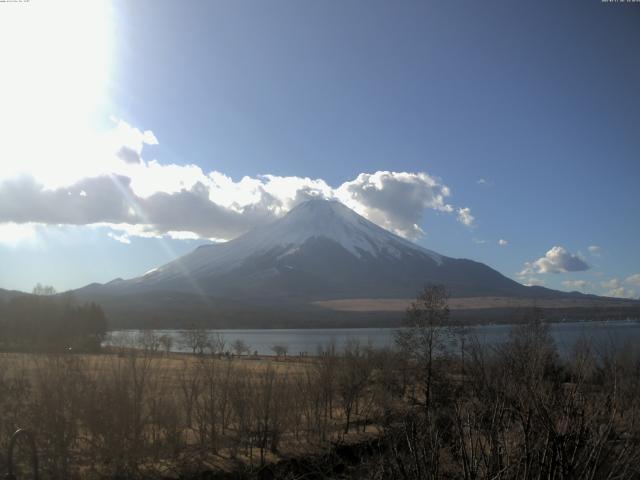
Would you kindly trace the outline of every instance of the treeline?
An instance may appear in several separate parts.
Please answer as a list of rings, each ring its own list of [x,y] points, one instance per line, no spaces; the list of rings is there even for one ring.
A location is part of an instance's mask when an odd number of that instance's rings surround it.
[[[35,294],[15,297],[5,302],[0,301],[0,349],[7,351],[57,351],[73,349],[81,351],[98,351],[107,330],[107,320],[100,306],[94,303],[77,304],[70,295],[45,295]]]

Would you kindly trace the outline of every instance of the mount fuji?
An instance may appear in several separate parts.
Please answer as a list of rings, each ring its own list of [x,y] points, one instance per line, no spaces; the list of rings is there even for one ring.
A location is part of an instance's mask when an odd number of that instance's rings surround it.
[[[538,299],[581,298],[589,296],[521,285],[483,264],[471,260],[450,258],[421,247],[378,226],[337,201],[314,199],[300,204],[283,217],[264,227],[256,229],[228,242],[201,246],[190,253],[139,277],[127,280],[117,279],[106,284],[92,284],[73,292],[79,297],[101,302],[111,316],[120,319],[117,323],[139,325],[144,317],[162,325],[199,321],[220,326],[259,325],[272,326],[275,318],[284,326],[319,316],[338,318],[338,313],[317,306],[323,302],[363,299],[383,300],[413,298],[427,284],[443,284],[453,297]]]

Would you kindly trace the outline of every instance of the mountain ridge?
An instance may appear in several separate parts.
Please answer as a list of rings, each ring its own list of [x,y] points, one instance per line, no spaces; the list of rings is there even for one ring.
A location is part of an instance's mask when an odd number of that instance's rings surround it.
[[[532,306],[540,299],[574,299],[590,308],[602,298],[577,292],[562,292],[537,286],[524,286],[486,265],[469,259],[446,257],[400,237],[367,220],[339,202],[315,199],[304,202],[279,219],[228,242],[201,246],[189,253],[138,277],[126,280],[116,279],[104,284],[91,284],[72,292],[81,299],[97,301],[122,325],[140,324],[142,318],[165,326],[198,321],[225,328],[247,326],[266,328],[337,324],[366,326],[398,321],[401,312],[377,311],[341,311],[323,306],[323,302],[369,299],[410,299],[415,297],[426,284],[444,284],[453,298],[479,297],[494,298],[520,298]],[[499,301],[497,307],[469,308],[466,314],[475,311],[483,321],[491,321],[509,311]],[[624,306],[638,303],[619,301]],[[575,311],[577,303],[568,302]]]
[[[101,286],[92,285],[87,287],[108,289],[113,292],[163,290],[193,291],[207,295],[231,295],[234,288],[246,295],[261,297],[275,295],[274,285],[281,283],[281,295],[287,297],[292,293],[311,299],[323,299],[369,293],[381,296],[413,295],[426,283],[447,283],[453,294],[469,294],[478,290],[484,294],[516,294],[527,295],[530,290],[487,266],[472,260],[446,257],[402,238],[373,223],[336,201],[315,199],[304,202],[291,210],[288,214],[263,228],[253,230],[229,242],[202,246],[175,260],[132,279],[110,282]],[[255,285],[254,292],[248,292],[246,286]],[[330,288],[324,290],[319,283],[323,283]],[[268,284],[262,284],[261,280],[269,279]]]

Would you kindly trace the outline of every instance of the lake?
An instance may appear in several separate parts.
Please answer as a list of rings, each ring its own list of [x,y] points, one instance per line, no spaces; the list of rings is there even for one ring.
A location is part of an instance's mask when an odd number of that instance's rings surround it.
[[[228,350],[231,343],[238,339],[243,340],[249,347],[251,352],[257,351],[259,355],[273,355],[273,345],[287,346],[289,355],[298,355],[301,351],[314,356],[320,347],[325,347],[333,343],[338,351],[343,350],[348,341],[358,340],[361,344],[381,348],[393,346],[393,328],[350,328],[348,329],[278,329],[208,330],[210,335],[220,334],[224,337]],[[551,333],[560,352],[570,351],[576,341],[582,337],[592,340],[596,346],[621,345],[627,342],[640,345],[640,321],[619,321],[569,322],[551,324]],[[512,325],[483,325],[468,328],[469,335],[476,336],[482,344],[495,345],[507,340]],[[104,345],[132,345],[142,334],[142,330],[120,330],[111,332]],[[157,335],[167,335],[173,339],[172,351],[179,352],[190,351],[182,342],[182,330],[152,330]]]

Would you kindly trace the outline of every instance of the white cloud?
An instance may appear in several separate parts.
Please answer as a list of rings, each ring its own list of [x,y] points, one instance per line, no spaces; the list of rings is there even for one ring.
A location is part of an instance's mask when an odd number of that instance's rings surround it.
[[[605,293],[606,296],[621,298],[635,298],[638,296],[638,292],[636,290],[627,288],[623,285],[623,281],[616,277],[615,277],[608,280],[600,282],[602,287],[607,290]],[[628,278],[633,278],[633,276]]]
[[[601,282],[601,286],[604,288],[609,289],[615,289],[620,288],[622,283],[620,279],[618,278],[611,278],[611,279],[604,281]]]
[[[479,185],[486,187],[491,187],[494,185],[493,182],[484,178],[480,178],[475,182]]]
[[[637,273],[626,278],[626,282],[633,285],[640,286],[640,273]]]
[[[457,210],[458,216],[458,221],[462,223],[467,226],[473,226],[474,224],[475,218],[471,213],[471,212],[470,208],[466,207],[464,208],[460,208]]]
[[[634,290],[623,287],[617,287],[619,288],[612,289],[606,292],[605,296],[620,298],[634,299],[638,297],[638,293]]]
[[[600,256],[601,252],[601,247],[597,245],[592,245],[588,247],[588,252],[594,256]]]
[[[427,209],[451,214],[455,208],[445,200],[450,196],[450,189],[438,179],[423,172],[415,173],[380,171],[372,174],[362,173],[354,180],[343,183],[334,192],[335,198],[370,220],[402,236],[409,238],[418,238],[424,233],[418,225]]]
[[[130,238],[127,234],[119,234],[112,232],[108,232],[107,235],[111,238],[118,242],[125,244],[129,244],[131,243]]]
[[[24,172],[0,170],[0,222],[19,224],[29,223],[84,225],[119,225],[112,238],[124,242],[134,235],[147,236],[195,237],[227,240],[281,216],[302,201],[315,197],[339,200],[373,222],[406,238],[415,239],[425,234],[419,226],[427,210],[447,214],[456,213],[459,221],[468,226],[473,225],[474,218],[469,207],[457,209],[449,203],[450,189],[439,179],[424,172],[399,172],[383,171],[364,173],[334,188],[321,179],[267,175],[244,177],[237,181],[219,171],[205,172],[197,165],[160,164],[156,159],[148,159],[145,147],[159,143],[153,132],[141,130],[114,118],[113,128],[82,143],[83,162],[75,162],[79,157],[74,152],[73,161],[62,161],[56,171],[65,171],[65,175],[52,173],[46,162],[35,163]]]
[[[103,228],[107,228],[111,231],[107,235],[115,240],[125,243],[130,243],[131,237],[150,238],[166,238],[176,240],[195,240],[203,238],[216,243],[224,242],[226,239],[214,237],[205,237],[189,231],[175,231],[171,230],[166,232],[158,232],[153,226],[147,225],[115,224],[105,223],[91,224],[91,227]]]
[[[509,242],[506,240],[501,238],[501,239],[498,240],[498,245],[501,246],[508,246]]]
[[[168,231],[166,235],[170,238],[177,240],[196,240],[200,238],[198,235],[192,232],[186,231]]]
[[[484,244],[486,244],[486,240],[474,238],[472,238],[473,243],[481,245]]]
[[[521,282],[526,286],[544,286],[546,282],[542,279],[538,277],[532,276],[525,276],[520,278]]]
[[[523,276],[533,274],[572,272],[588,270],[590,267],[580,256],[569,252],[563,246],[554,246],[542,257],[532,262],[526,262],[523,269],[518,275]]]
[[[567,280],[562,282],[564,287],[571,290],[584,291],[592,287],[591,283],[585,280]]]
[[[612,289],[605,293],[605,296],[620,298],[634,299],[638,297],[636,290],[627,289],[623,287],[618,287],[620,288]]]

